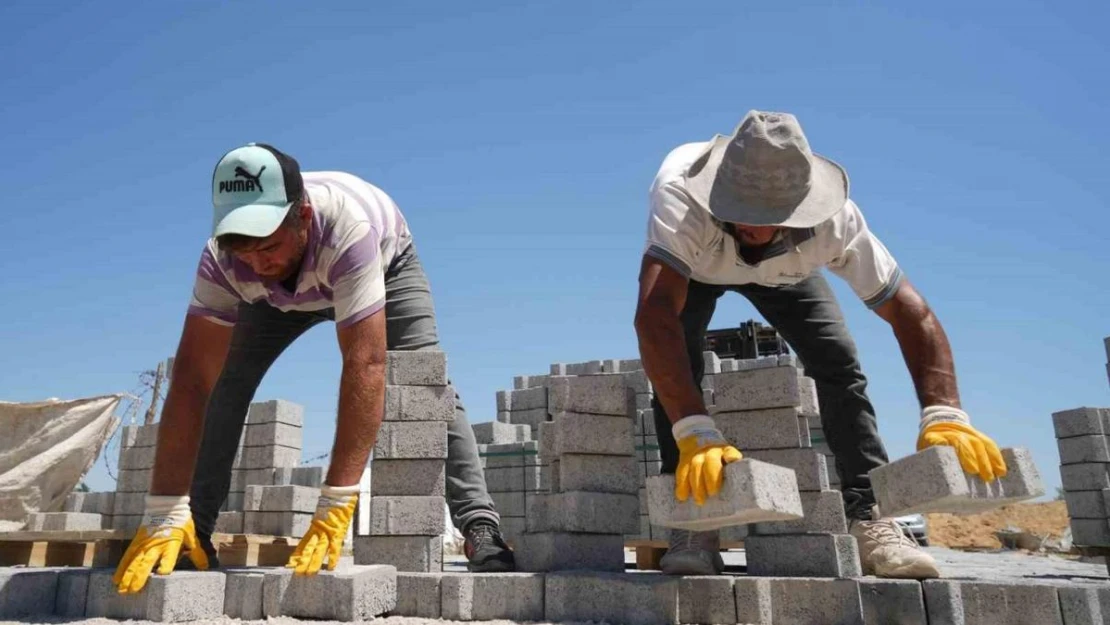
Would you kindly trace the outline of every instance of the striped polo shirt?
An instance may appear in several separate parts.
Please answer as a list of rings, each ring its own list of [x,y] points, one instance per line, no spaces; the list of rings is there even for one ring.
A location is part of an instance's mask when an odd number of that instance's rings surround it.
[[[904,280],[903,272],[889,251],[869,228],[858,206],[850,199],[831,217],[813,228],[788,230],[767,246],[758,260],[745,259],[735,240],[715,218],[685,190],[685,174],[712,143],[700,142],[678,146],[665,158],[651,186],[648,225],[644,253],[665,263],[686,277],[707,284],[734,286],[753,284],[775,287],[795,284],[826,267],[847,282],[864,304],[873,309],[892,298]]]
[[[382,309],[385,303],[384,273],[396,257],[410,246],[412,239],[405,219],[392,199],[379,188],[353,175],[340,172],[305,172],[302,176],[313,210],[307,245],[294,292],[290,292],[280,283],[260,278],[249,266],[219,248],[214,238],[210,238],[201,254],[188,314],[201,316],[223,325],[235,325],[239,303],[264,302],[282,311],[317,311],[333,308],[336,323],[341,327],[350,325]]]

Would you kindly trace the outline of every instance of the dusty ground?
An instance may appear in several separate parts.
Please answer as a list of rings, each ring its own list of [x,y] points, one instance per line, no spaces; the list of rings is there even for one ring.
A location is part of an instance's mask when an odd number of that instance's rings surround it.
[[[1008,506],[981,515],[959,516],[948,514],[927,514],[928,533],[931,544],[960,549],[997,549],[1002,547],[994,532],[1008,528],[1016,528],[1040,536],[1047,536],[1057,540],[1070,526],[1064,501],[1053,501],[1042,503],[1027,503]]]

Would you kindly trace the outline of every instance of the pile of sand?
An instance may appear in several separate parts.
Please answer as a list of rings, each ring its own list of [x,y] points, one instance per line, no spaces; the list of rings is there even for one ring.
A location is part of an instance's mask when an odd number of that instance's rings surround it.
[[[970,549],[998,549],[1002,546],[994,533],[1010,527],[1039,536],[1046,536],[1050,539],[1059,539],[1070,525],[1064,501],[1015,504],[978,515],[960,516],[949,514],[927,514],[928,535],[931,545]]]

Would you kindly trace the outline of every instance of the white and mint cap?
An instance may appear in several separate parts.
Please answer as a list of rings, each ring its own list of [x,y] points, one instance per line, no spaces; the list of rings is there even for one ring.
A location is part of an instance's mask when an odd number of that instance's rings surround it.
[[[283,221],[290,207],[303,196],[303,185],[298,162],[267,144],[251,143],[230,151],[221,158],[214,171],[212,184],[213,212],[213,238],[230,233],[256,237],[266,237],[273,233]]]

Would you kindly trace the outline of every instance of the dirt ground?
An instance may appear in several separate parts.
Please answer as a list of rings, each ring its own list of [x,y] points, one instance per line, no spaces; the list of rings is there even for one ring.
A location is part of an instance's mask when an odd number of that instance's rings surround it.
[[[1050,502],[1016,504],[978,515],[960,516],[949,514],[927,514],[928,536],[932,545],[963,549],[997,549],[1002,547],[994,532],[1008,528],[1015,528],[1037,535],[1057,539],[1068,529],[1069,521],[1064,500]]]

